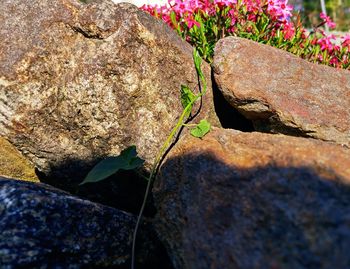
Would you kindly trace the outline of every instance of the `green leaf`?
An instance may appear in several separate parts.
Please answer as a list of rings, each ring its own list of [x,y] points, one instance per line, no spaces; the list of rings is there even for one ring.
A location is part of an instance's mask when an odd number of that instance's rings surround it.
[[[190,131],[191,135],[195,137],[200,138],[204,137],[210,130],[211,128],[211,124],[206,120],[201,120],[199,124],[193,129]]]
[[[191,90],[188,86],[182,85],[181,86],[181,101],[183,108],[186,108],[190,103],[195,101],[196,97],[196,96]]]
[[[178,29],[179,28],[178,23],[176,17],[176,13],[173,11],[170,12],[170,17],[171,21],[175,28],[176,29]]]
[[[201,69],[201,65],[202,59],[197,49],[195,48],[194,47],[193,54],[193,58],[195,66],[195,68],[202,82],[206,81],[203,73]],[[204,54],[204,56],[208,56],[210,55],[205,55],[205,51],[202,51],[202,54]],[[208,46],[206,41],[204,42],[204,41],[202,42],[206,43],[206,46],[203,46],[206,48]]]
[[[197,50],[195,49],[197,48],[194,48],[193,53],[193,57],[196,70],[198,71],[202,68],[200,68],[201,66],[201,62],[202,60]]]
[[[86,184],[87,183],[98,182],[105,179],[114,174],[120,170],[132,170],[139,167],[143,165],[144,161],[137,156],[136,146],[132,145],[126,149],[121,152],[119,156],[108,157],[98,163],[88,174],[80,185]]]

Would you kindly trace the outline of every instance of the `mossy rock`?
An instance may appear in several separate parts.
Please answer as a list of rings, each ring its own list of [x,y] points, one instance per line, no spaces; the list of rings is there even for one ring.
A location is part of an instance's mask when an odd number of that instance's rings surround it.
[[[0,137],[0,174],[1,176],[13,178],[22,180],[35,182],[39,182],[34,170],[34,166],[30,164],[30,162],[23,157],[17,149],[4,138]]]

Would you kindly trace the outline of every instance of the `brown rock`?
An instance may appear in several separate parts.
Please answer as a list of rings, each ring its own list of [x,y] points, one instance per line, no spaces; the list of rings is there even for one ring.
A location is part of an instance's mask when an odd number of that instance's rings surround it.
[[[32,165],[19,153],[17,149],[6,140],[0,137],[0,176],[10,177],[22,180],[29,181],[38,182],[38,179],[35,173],[33,165]]]
[[[107,155],[115,155],[128,146],[135,144],[141,157],[146,160],[146,168],[148,169],[158,150],[179,117],[182,109],[180,101],[180,85],[184,84],[198,90],[197,77],[192,59],[192,48],[178,37],[177,34],[160,21],[139,10],[131,4],[116,4],[107,0],[92,1],[88,4],[73,0],[36,0],[32,1],[1,1],[0,6],[0,42],[0,135],[4,136],[31,160],[40,171],[52,178],[75,178],[77,182],[81,181],[96,160]],[[211,88],[208,90],[199,118],[209,118],[215,126],[217,120],[213,109]],[[210,67],[205,63],[204,68],[206,76],[210,80]]]
[[[244,39],[233,37],[221,39],[217,44],[215,50],[214,65],[215,79],[220,89],[229,103],[238,110],[247,118],[252,120],[257,130],[275,132],[320,139],[350,146],[350,71],[336,69],[322,65],[312,64],[285,51]]]
[[[348,254],[350,243],[350,151],[340,146],[316,140],[279,135],[256,133],[243,133],[233,130],[215,129],[201,140],[189,136],[183,137],[171,152],[161,169],[153,191],[158,211],[156,229],[166,246],[176,268],[331,268],[350,268],[350,258]]]

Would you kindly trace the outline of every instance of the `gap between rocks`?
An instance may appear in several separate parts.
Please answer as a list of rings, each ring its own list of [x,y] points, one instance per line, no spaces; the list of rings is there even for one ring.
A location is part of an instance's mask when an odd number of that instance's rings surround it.
[[[211,69],[211,75],[213,94],[215,111],[223,128],[232,129],[238,130],[244,132],[251,132],[255,131],[252,121],[246,118],[227,102],[218,87],[215,81],[214,75],[214,71]]]

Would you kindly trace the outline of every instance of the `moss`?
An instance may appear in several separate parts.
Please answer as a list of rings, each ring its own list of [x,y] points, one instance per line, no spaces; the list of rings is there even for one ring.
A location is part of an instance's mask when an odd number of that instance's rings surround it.
[[[16,148],[5,139],[0,137],[0,175],[6,177],[22,180],[35,182],[39,182],[34,170],[34,166],[29,163],[29,161],[24,158]]]

